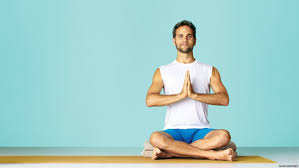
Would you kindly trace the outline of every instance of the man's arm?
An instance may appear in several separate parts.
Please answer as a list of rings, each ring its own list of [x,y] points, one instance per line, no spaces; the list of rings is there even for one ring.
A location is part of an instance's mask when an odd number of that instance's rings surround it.
[[[223,84],[222,84],[220,75],[218,71],[214,66],[212,70],[212,75],[210,81],[210,86],[213,90],[214,92],[214,94],[200,94],[193,92],[192,91],[190,97],[195,100],[205,103],[215,105],[219,105],[228,106],[229,102],[229,97],[226,89]]]
[[[161,95],[160,93],[163,87],[163,81],[160,72],[159,67],[155,72],[153,78],[152,83],[148,91],[146,98],[146,104],[148,107],[157,106],[163,106],[175,103],[175,102],[179,101],[184,98],[187,97],[187,87],[184,87],[186,84],[187,86],[187,75],[185,76],[185,80],[184,85],[182,91],[180,94],[168,95]]]

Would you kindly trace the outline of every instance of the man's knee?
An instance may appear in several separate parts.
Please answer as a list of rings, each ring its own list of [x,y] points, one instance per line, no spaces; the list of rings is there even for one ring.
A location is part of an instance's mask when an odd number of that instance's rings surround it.
[[[224,146],[228,144],[229,144],[230,140],[231,140],[231,136],[229,132],[227,130],[223,129],[219,130],[219,134],[218,132],[220,143]]]
[[[154,131],[151,135],[149,140],[152,146],[157,147],[161,149],[164,149],[167,145],[166,138],[168,137],[166,137],[159,132],[157,130],[155,133]]]

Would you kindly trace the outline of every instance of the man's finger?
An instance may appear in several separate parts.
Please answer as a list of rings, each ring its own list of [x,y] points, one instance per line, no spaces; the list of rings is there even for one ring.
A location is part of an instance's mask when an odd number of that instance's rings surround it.
[[[188,88],[188,79],[189,81],[188,76],[188,71],[186,71],[186,73],[184,83],[186,88]]]
[[[188,78],[188,72],[186,72],[184,82],[186,82],[187,84]]]

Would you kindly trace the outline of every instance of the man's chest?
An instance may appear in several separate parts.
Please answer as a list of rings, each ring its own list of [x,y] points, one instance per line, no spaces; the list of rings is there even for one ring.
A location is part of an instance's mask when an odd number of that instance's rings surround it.
[[[164,84],[164,88],[169,92],[174,93],[180,93],[183,87],[185,79],[186,71],[190,71],[190,79],[193,90],[198,93],[202,93],[207,91],[208,88],[209,90],[209,85],[210,81],[207,78],[205,73],[199,69],[193,68],[189,68],[178,70],[172,71],[168,71],[164,76],[163,80]]]

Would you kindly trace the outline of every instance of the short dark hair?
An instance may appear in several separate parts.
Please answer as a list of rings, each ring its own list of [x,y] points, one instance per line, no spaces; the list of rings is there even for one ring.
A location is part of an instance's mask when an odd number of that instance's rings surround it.
[[[176,35],[176,31],[180,26],[184,26],[185,25],[190,27],[193,31],[193,35],[196,40],[196,29],[192,22],[185,20],[184,20],[179,22],[174,26],[173,31],[173,37],[174,39]]]

